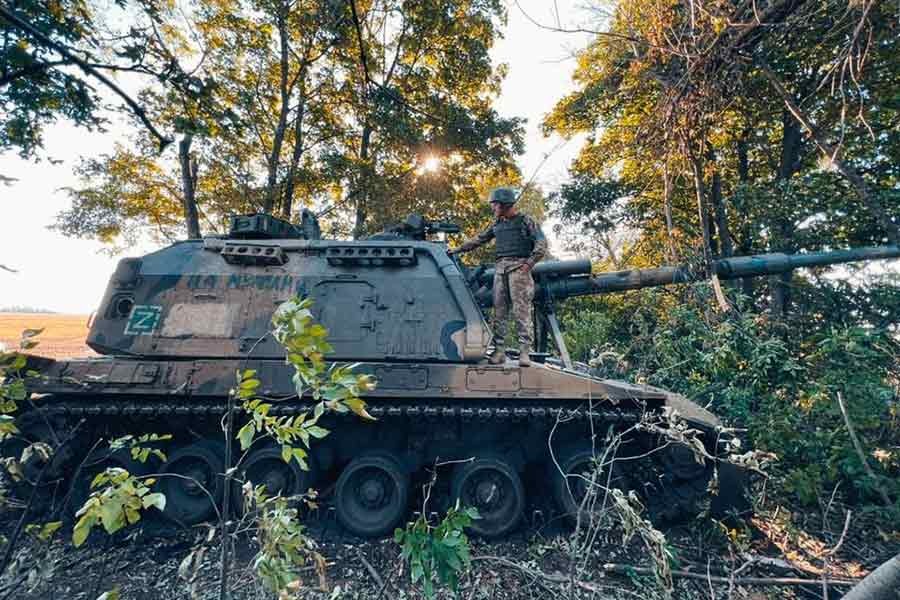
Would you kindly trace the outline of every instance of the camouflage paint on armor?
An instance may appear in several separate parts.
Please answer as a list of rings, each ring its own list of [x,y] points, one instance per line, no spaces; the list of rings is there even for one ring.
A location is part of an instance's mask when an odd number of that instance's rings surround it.
[[[529,269],[524,268],[527,258],[499,258],[496,264],[493,289],[494,297],[494,312],[492,326],[495,347],[501,351],[505,343],[510,311],[513,317],[519,345],[531,349],[533,345],[533,312],[534,281]]]

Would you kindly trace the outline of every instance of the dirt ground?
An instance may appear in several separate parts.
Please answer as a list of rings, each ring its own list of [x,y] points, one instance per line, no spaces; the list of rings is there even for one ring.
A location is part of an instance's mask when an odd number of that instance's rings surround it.
[[[676,576],[669,596],[656,584],[652,575],[639,571],[653,566],[646,547],[638,537],[624,544],[622,528],[605,529],[574,562],[569,550],[570,531],[555,525],[528,526],[499,544],[473,541],[471,567],[461,579],[457,595],[439,588],[437,598],[518,600],[542,598],[643,599],[811,599],[824,597],[821,579],[824,568],[833,579],[857,579],[900,550],[897,532],[890,532],[864,517],[853,519],[839,551],[827,559],[827,551],[839,542],[844,521],[840,506],[833,506],[829,515],[790,512],[780,508],[759,515],[744,529],[728,531],[702,520],[666,530],[667,541],[675,557],[671,567],[696,577]],[[82,549],[72,548],[65,531],[48,544],[28,535],[20,542],[13,567],[0,578],[0,598],[94,600],[104,592],[117,589],[122,599],[218,599],[220,547],[208,524],[189,530],[161,532],[158,525],[147,524],[150,534],[139,529],[112,538],[96,532]],[[365,600],[424,598],[420,589],[410,584],[408,568],[399,558],[399,549],[392,539],[363,542],[343,537],[330,518],[315,520],[310,530],[328,567],[322,578],[312,566],[300,570],[302,585],[294,594],[280,597]],[[254,541],[251,534],[237,540],[229,587],[235,600],[274,598],[253,575]],[[796,578],[810,581],[806,586],[749,583],[748,578]],[[8,537],[14,524],[13,512],[7,512],[1,529]],[[827,598],[835,600],[848,588],[830,585]],[[620,573],[610,573],[604,564],[629,565]],[[199,548],[204,548],[200,561],[184,560]]]
[[[5,347],[10,350],[17,348],[22,331],[26,329],[45,329],[38,337],[39,345],[29,352],[33,354],[59,359],[95,355],[84,343],[88,330],[87,325],[88,315],[45,314],[41,313],[0,313],[0,348]]]

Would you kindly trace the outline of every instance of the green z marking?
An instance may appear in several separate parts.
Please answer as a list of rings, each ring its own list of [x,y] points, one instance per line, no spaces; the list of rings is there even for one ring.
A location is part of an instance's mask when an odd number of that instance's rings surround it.
[[[153,333],[157,327],[159,323],[161,315],[161,306],[153,305],[138,305],[134,306],[124,331],[124,335],[148,335]]]

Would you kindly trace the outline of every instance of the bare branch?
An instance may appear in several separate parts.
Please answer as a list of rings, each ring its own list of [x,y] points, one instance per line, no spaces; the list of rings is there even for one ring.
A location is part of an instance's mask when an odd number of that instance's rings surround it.
[[[26,32],[42,43],[53,49],[65,58],[75,64],[87,74],[97,79],[117,95],[122,98],[131,110],[157,140],[159,144],[160,153],[175,140],[165,136],[159,132],[147,116],[145,109],[133,99],[116,84],[89,63],[74,55],[69,49],[53,40],[30,24],[20,19],[4,6],[0,6],[0,17]]]
[[[879,200],[870,191],[864,179],[840,158],[840,147],[833,146],[826,141],[807,115],[796,103],[779,78],[771,69],[763,58],[757,57],[756,63],[762,73],[779,95],[792,115],[807,131],[819,150],[837,169],[849,182],[862,202],[867,206],[886,233],[890,243],[895,245],[900,243],[900,236],[895,225]]]

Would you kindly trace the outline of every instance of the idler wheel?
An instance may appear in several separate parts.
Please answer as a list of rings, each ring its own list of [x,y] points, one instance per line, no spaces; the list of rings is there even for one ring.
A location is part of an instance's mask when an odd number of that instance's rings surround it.
[[[278,495],[286,498],[299,496],[305,493],[315,482],[315,470],[314,463],[308,459],[309,471],[304,471],[293,457],[288,463],[283,460],[280,447],[266,446],[251,451],[239,464],[239,479],[251,482],[253,486],[264,485],[266,495],[270,497]],[[242,507],[243,503],[240,486],[235,486],[235,506]]]
[[[585,498],[593,485],[597,495],[585,504],[582,519],[596,509],[602,508],[604,497],[608,489],[615,488],[625,489],[627,485],[620,467],[614,462],[610,465],[605,465],[600,471],[595,473],[597,466],[595,461],[603,458],[603,448],[594,449],[584,446],[577,446],[563,450],[558,457],[558,465],[552,462],[549,466],[550,472],[551,490],[554,500],[564,516],[574,524]],[[612,461],[612,455],[606,457],[606,461]]]
[[[19,463],[21,480],[11,482],[10,488],[11,494],[27,503],[35,492],[32,508],[35,512],[48,512],[60,509],[59,502],[66,496],[72,471],[77,464],[77,459],[84,451],[76,441],[71,439],[65,421],[47,416],[37,409],[23,414],[17,422],[21,434],[5,439],[2,446],[2,454],[16,459]],[[33,444],[42,444],[33,446],[25,457],[25,450]],[[49,454],[44,451],[49,446]]]
[[[685,444],[681,443],[670,443],[665,449],[661,457],[666,470],[679,480],[691,480],[702,476],[706,470],[706,459],[701,456],[698,462],[698,457],[694,450]]]
[[[408,502],[410,482],[408,474],[394,455],[386,453],[364,455],[354,459],[344,468],[336,484],[336,510],[337,518],[346,530],[361,537],[372,538],[386,535],[398,525],[406,512]]]
[[[52,451],[48,462],[40,451],[32,451],[29,458],[21,463],[22,474],[25,482],[33,486],[43,470],[43,485],[46,486],[66,479],[70,474],[69,468],[79,455],[78,446],[75,440],[69,438],[65,421],[53,420],[38,411],[26,413],[20,426],[21,436],[11,438],[4,450],[4,454],[13,456],[20,460],[25,449],[35,443],[46,444]]]
[[[713,472],[712,466],[707,460],[702,464],[696,462],[690,449],[685,447],[679,449],[677,444],[672,444],[662,450],[631,463],[631,470],[629,474],[653,522],[657,524],[674,524],[692,519],[707,508],[710,498],[708,484]]]
[[[223,458],[223,449],[220,443],[204,440],[180,448],[171,454],[162,469],[162,475],[158,481],[160,491],[166,495],[166,505],[164,513],[167,517],[186,526],[194,525],[210,519],[215,513],[215,506],[221,500],[224,486],[223,474],[225,469]]]
[[[481,515],[467,528],[473,533],[487,539],[503,537],[517,527],[523,515],[525,503],[525,496],[523,484],[516,470],[509,462],[501,458],[485,457],[459,465],[455,468],[451,484],[451,495],[464,507],[475,507]]]

